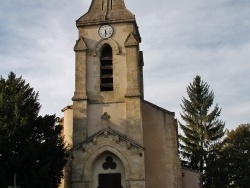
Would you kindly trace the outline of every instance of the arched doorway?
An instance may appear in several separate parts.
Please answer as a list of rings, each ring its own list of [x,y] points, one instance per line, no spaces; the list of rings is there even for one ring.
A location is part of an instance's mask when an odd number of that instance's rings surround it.
[[[98,156],[94,162],[93,167],[93,172],[92,176],[93,188],[125,188],[125,173],[124,166],[122,162],[116,155],[112,153],[107,151],[108,152],[104,152]]]

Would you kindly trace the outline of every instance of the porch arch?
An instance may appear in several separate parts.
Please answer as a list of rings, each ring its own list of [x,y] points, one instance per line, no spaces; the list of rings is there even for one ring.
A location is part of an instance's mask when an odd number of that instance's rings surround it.
[[[110,146],[104,146],[92,153],[92,154],[85,163],[82,174],[82,179],[83,177],[84,181],[92,181],[93,166],[95,162],[98,158],[100,156],[104,153],[107,152],[109,152],[115,155],[122,162],[124,169],[125,180],[128,180],[130,176],[131,170],[130,166],[127,160],[121,152],[114,148]]]

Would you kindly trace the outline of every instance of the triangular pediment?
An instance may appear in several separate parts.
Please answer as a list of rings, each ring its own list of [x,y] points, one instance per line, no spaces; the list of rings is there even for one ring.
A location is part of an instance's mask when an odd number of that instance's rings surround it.
[[[127,47],[132,46],[137,46],[139,43],[133,33],[130,33],[127,38],[124,45]]]
[[[142,145],[135,141],[127,137],[127,136],[122,134],[117,131],[114,130],[109,127],[108,127],[96,133],[85,140],[78,146],[75,148],[73,149],[78,149],[83,147],[83,146],[87,144],[92,143],[96,144],[97,139],[98,137],[109,138],[107,137],[112,136],[116,143],[118,144],[122,142],[126,142],[126,145],[129,150],[132,147],[138,148],[140,150],[145,150],[145,149]]]
[[[74,47],[74,51],[83,51],[87,50],[87,48],[86,43],[85,43],[83,38],[81,36],[76,42],[75,46]]]

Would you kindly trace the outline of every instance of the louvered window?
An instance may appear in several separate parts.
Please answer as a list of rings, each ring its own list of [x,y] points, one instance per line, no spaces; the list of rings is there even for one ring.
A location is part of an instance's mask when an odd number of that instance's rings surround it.
[[[100,60],[101,64],[100,69],[101,67],[100,74],[100,78],[101,82],[100,89],[102,91],[113,91],[113,64],[112,53],[112,49],[109,45],[105,45],[103,49],[101,54],[101,58]]]

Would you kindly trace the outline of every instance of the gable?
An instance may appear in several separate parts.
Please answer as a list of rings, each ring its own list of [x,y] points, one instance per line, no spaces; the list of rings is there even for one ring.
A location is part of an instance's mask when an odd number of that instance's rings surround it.
[[[120,133],[108,127],[102,130],[91,136],[85,140],[79,145],[72,149],[75,150],[82,148],[82,150],[83,150],[87,149],[84,147],[90,144],[96,145],[98,141],[98,139],[103,138],[101,139],[110,138],[113,140],[109,140],[111,144],[114,143],[119,144],[125,146],[126,144],[127,149],[135,148],[139,150],[145,150],[145,148],[141,145],[135,141]]]

